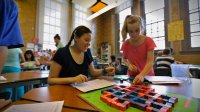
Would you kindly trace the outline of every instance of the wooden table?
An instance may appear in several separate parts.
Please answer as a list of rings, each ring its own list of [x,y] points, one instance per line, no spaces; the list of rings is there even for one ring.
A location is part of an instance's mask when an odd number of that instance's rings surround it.
[[[65,107],[71,107],[75,109],[81,109],[81,108],[85,110],[94,110],[98,111],[98,109],[83,101],[78,95],[82,93],[78,90],[68,85],[54,85],[52,86],[39,88],[33,89],[25,94],[22,98],[23,100],[36,101],[42,102],[53,101],[59,101],[64,100],[65,103],[64,104]],[[166,94],[167,92],[171,92],[182,95],[188,97],[193,97],[194,94],[192,88],[194,89],[192,85],[200,85],[200,79],[193,79],[192,77],[191,82],[191,83],[186,82],[179,85],[174,84],[168,85],[148,85],[151,87],[156,89],[154,90],[158,93],[162,94]],[[200,89],[197,87],[197,92],[196,90],[197,96],[200,92]],[[116,84],[121,84],[118,82],[116,82]],[[199,104],[200,104],[200,100],[199,99]],[[200,109],[200,105],[199,106],[199,111]],[[198,97],[200,98],[199,95]]]
[[[193,85],[200,85],[200,79],[191,78],[191,82],[187,81],[189,82],[185,82],[180,84],[169,84],[163,85],[165,84],[161,85],[150,85],[150,87],[155,88],[155,92],[159,93],[160,94],[165,94],[166,92],[170,92],[182,95],[188,97],[196,97],[197,94],[199,95],[197,97],[200,98],[200,86],[199,88],[195,87],[197,91],[194,91]]]
[[[30,72],[25,72],[13,73],[3,74],[3,76],[8,80],[2,81],[0,81],[0,90],[7,88],[13,88],[13,98],[15,101],[16,97],[16,88],[21,86],[25,86],[26,90],[28,91],[29,88],[27,88],[31,85],[38,84],[45,84],[47,83],[47,79],[49,75],[48,73],[37,72],[33,71],[28,71]]]
[[[29,104],[38,103],[36,102],[24,100],[19,100],[21,101],[17,101],[12,103],[1,109],[0,108],[0,112],[1,112],[5,110],[11,106],[14,105],[27,104]],[[62,112],[86,112],[84,111],[79,110],[68,108],[62,108]]]
[[[71,86],[67,85],[53,85],[53,86],[37,88],[31,90],[25,94],[22,98],[24,100],[34,101],[41,102],[59,101],[65,100],[64,101],[64,107],[69,108],[77,109],[85,111],[97,111],[99,110],[84,101],[80,99],[78,95],[82,93],[82,92]]]

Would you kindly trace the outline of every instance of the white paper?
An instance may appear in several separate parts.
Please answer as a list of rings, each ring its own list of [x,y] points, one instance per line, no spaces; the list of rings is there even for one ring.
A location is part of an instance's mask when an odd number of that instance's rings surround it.
[[[200,84],[199,79],[193,79],[192,84],[192,96],[195,98],[199,98],[200,100],[200,93],[199,95],[200,91],[199,86]]]
[[[2,80],[3,81],[7,80],[4,76],[0,76],[0,82]]]
[[[62,110],[62,108],[64,101],[58,101],[54,102],[48,102],[42,103],[28,104],[14,105],[10,107],[6,110],[3,112],[61,112]]]
[[[181,80],[178,79],[174,77],[164,76],[145,76],[145,78],[149,81],[153,83],[151,84],[167,84],[170,83],[168,84],[173,83],[181,83]]]
[[[78,89],[83,92],[88,92],[89,91],[98,89],[106,87],[111,86],[115,84],[115,82],[108,81],[103,79],[94,79],[96,80],[92,80],[81,84],[72,84],[72,86]]]
[[[27,43],[27,49],[34,49],[34,43]]]

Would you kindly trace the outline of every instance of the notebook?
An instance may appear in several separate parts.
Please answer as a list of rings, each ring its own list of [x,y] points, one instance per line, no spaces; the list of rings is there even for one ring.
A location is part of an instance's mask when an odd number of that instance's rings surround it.
[[[102,88],[110,86],[115,85],[115,82],[110,81],[103,79],[97,79],[93,80],[90,81],[86,82],[85,82],[81,84],[72,84],[72,86],[78,89],[83,92],[86,92]]]
[[[182,82],[182,81],[174,77],[164,76],[145,76],[146,79],[153,84],[178,84]]]

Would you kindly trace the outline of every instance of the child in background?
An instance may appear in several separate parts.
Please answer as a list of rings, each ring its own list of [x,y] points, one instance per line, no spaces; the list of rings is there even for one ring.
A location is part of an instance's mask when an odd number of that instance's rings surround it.
[[[39,60],[35,57],[32,51],[33,50],[27,50],[24,55],[26,63],[27,62],[34,61],[36,66],[39,66],[40,64]]]
[[[163,51],[163,55],[162,56],[158,56],[155,61],[156,67],[157,68],[170,68],[170,65],[176,62],[175,61],[174,57],[172,57],[171,52],[171,50],[167,48],[168,49],[164,49]]]

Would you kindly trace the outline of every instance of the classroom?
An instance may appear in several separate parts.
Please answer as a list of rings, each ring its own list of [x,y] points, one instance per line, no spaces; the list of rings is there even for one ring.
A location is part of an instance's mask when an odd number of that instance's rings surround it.
[[[0,13],[1,17],[0,22],[0,112],[37,112],[42,112],[46,111],[53,112],[139,112],[145,111],[148,112],[156,112],[160,111],[165,112],[181,111],[188,112],[200,112],[200,90],[199,86],[200,80],[200,0],[0,0]]]

